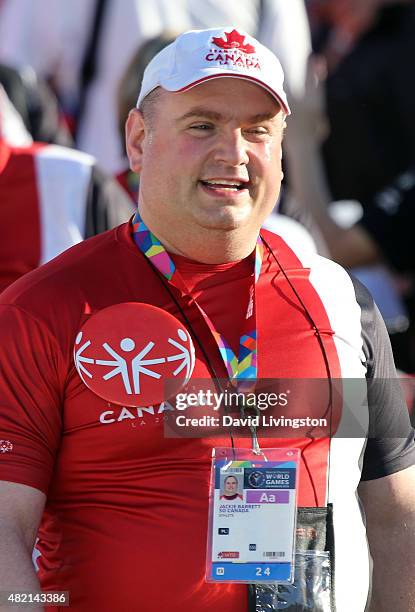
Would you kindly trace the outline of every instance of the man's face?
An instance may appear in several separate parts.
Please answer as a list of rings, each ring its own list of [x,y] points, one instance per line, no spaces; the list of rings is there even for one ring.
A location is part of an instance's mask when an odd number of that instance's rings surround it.
[[[237,488],[238,484],[236,478],[234,477],[229,477],[225,480],[224,487],[225,485],[224,491],[225,495],[233,495],[237,492]]]
[[[140,172],[140,186],[139,207],[144,218],[157,219],[158,230],[164,232],[164,238],[180,226],[184,232],[199,228],[222,230],[231,230],[248,225],[256,232],[277,201],[282,177],[281,166],[281,144],[283,128],[283,117],[278,103],[261,87],[243,79],[233,78],[212,79],[183,93],[173,93],[162,90],[155,104],[155,116],[143,122],[141,114],[137,112],[130,120],[130,132],[135,130],[134,122],[143,123],[139,157],[130,154],[132,170]]]

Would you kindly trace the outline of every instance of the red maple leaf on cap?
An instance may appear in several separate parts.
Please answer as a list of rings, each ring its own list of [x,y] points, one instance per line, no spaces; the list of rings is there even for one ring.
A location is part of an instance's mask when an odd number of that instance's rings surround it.
[[[216,37],[212,37],[212,42],[217,46],[224,49],[232,49],[234,48],[249,54],[255,52],[255,46],[248,44],[244,44],[245,36],[241,35],[235,29],[230,32],[225,32],[226,40]]]

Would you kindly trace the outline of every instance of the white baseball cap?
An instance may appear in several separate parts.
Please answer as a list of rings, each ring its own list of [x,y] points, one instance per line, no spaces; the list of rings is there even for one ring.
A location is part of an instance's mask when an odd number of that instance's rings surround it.
[[[175,41],[160,51],[150,62],[145,70],[137,104],[137,108],[146,96],[158,86],[172,92],[183,92],[210,79],[228,77],[235,77],[252,81],[267,90],[278,102],[286,114],[291,114],[283,87],[284,77],[281,65],[274,53],[245,32],[231,26],[212,29],[188,31],[177,37]]]

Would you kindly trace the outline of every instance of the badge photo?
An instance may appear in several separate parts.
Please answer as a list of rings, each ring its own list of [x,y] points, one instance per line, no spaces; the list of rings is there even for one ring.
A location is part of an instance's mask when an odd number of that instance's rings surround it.
[[[175,395],[190,379],[195,363],[195,356],[193,342],[187,330],[177,318],[162,309],[143,303],[122,303],[105,308],[89,318],[77,334],[74,347],[74,360],[77,371],[85,385],[93,392],[107,401],[126,406],[144,406],[158,404]]]

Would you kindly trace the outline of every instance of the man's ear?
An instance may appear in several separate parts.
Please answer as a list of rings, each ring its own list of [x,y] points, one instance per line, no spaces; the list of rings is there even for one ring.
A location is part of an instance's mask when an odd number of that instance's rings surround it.
[[[126,149],[130,164],[130,167],[132,171],[139,174],[142,168],[143,146],[143,142],[145,135],[145,128],[143,116],[141,111],[137,109],[132,109],[129,114],[126,123],[125,131],[126,133]]]

